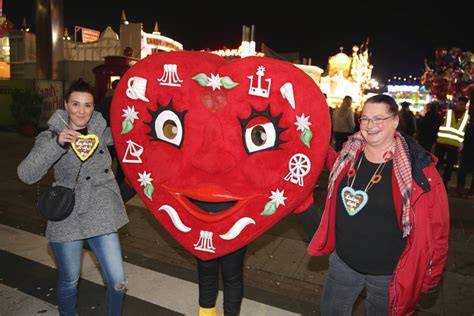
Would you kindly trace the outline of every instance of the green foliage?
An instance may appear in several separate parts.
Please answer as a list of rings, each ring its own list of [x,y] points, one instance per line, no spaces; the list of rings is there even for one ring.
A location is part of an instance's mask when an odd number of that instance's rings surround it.
[[[42,97],[35,92],[28,91],[24,91],[16,89],[12,96],[12,102],[10,106],[12,115],[19,124],[28,122],[36,124],[38,123],[41,114],[42,108]]]

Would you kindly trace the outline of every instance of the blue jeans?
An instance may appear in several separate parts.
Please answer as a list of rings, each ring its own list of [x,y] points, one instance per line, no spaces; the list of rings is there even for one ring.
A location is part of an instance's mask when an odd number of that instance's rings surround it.
[[[121,251],[118,235],[117,233],[106,234],[86,239],[100,265],[106,288],[106,296],[105,315],[121,315],[126,284]],[[58,300],[59,312],[61,316],[77,315],[77,287],[80,276],[81,258],[83,248],[84,240],[79,240],[70,242],[51,242],[50,244],[56,261],[58,273]]]
[[[389,288],[392,275],[368,275],[359,273],[348,266],[340,259],[335,251],[329,256],[329,268],[321,300],[321,315],[329,315],[334,316],[351,315],[353,306],[360,293],[365,287],[367,292],[366,301],[366,315],[388,315],[389,301]]]

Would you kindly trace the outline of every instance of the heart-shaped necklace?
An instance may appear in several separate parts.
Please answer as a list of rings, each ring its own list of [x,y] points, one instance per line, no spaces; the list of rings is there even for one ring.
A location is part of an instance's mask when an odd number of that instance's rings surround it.
[[[341,194],[342,200],[345,208],[347,212],[350,216],[353,216],[360,212],[367,203],[369,198],[367,193],[373,185],[377,184],[383,179],[381,174],[388,160],[390,160],[393,156],[392,148],[394,144],[393,142],[388,151],[383,154],[384,161],[379,164],[376,169],[370,180],[363,191],[361,190],[354,190],[353,187],[356,177],[364,156],[363,153],[360,159],[356,169],[352,165],[349,170],[347,176],[347,185],[342,189]],[[349,179],[352,178],[350,185],[349,183]]]

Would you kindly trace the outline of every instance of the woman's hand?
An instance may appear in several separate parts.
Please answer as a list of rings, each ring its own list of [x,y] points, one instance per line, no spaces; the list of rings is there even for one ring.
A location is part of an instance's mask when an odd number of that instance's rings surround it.
[[[58,137],[58,143],[62,146],[66,145],[64,144],[67,143],[72,143],[76,141],[77,137],[81,135],[79,132],[66,128],[62,130]]]

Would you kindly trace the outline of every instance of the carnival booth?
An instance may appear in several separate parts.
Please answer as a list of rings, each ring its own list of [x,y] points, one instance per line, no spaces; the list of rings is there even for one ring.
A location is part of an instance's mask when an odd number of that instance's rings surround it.
[[[411,104],[410,110],[417,113],[423,111],[425,105],[433,100],[429,90],[424,86],[420,84],[420,78],[411,75],[407,78],[403,78],[400,76],[395,76],[387,81],[387,93],[395,99],[399,105],[403,102],[407,102]]]

